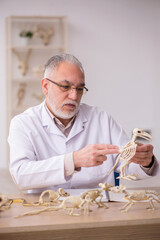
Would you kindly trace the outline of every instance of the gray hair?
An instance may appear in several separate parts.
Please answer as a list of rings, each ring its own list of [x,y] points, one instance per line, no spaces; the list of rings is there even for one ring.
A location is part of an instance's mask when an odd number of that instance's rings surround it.
[[[56,71],[57,66],[61,63],[64,62],[66,62],[77,65],[84,75],[85,76],[84,70],[81,63],[77,58],[70,54],[66,54],[64,53],[62,54],[61,54],[53,56],[49,59],[45,65],[45,70],[44,75],[45,79],[49,75],[51,71]]]

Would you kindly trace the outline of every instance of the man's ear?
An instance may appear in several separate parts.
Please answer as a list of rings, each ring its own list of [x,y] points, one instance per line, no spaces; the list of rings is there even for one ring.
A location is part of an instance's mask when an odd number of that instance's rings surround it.
[[[49,94],[48,93],[49,82],[48,82],[46,78],[43,78],[41,82],[42,89],[45,95]]]

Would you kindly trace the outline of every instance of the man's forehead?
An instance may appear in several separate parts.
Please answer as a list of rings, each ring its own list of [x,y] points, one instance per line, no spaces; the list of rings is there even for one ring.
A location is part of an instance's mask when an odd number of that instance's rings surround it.
[[[80,78],[83,83],[84,81],[84,74],[78,65],[71,63],[65,62],[60,63],[57,67],[55,73],[54,71],[56,77],[56,74],[59,74],[63,76],[64,74],[64,80],[70,80],[66,78],[71,76],[69,75],[72,74],[73,74],[74,77],[74,74],[80,75],[78,76],[79,78],[79,80]]]
[[[63,84],[74,85],[75,83],[69,80],[65,79],[63,80],[61,80],[62,85]],[[82,82],[81,80],[77,85],[78,86],[85,86],[85,83],[83,79],[82,78]]]

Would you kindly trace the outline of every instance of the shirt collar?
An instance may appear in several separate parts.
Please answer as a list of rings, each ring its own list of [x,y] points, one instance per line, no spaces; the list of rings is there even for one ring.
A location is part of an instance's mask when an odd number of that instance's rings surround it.
[[[72,124],[73,125],[74,122],[77,115],[78,114],[75,115],[67,125],[68,126],[64,126],[62,122],[51,113],[46,104],[46,101],[44,105],[44,106],[47,112],[52,119],[53,121],[54,119],[55,124],[60,126],[64,128],[65,129],[69,128]]]

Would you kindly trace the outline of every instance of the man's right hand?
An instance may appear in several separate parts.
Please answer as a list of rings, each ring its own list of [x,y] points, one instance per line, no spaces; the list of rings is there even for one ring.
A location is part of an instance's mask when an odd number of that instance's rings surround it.
[[[73,153],[73,157],[75,168],[76,169],[82,167],[90,167],[97,166],[103,164],[103,162],[107,160],[107,156],[105,155],[112,154],[116,154],[120,153],[119,148],[118,146],[107,144],[90,144],[80,150]]]

